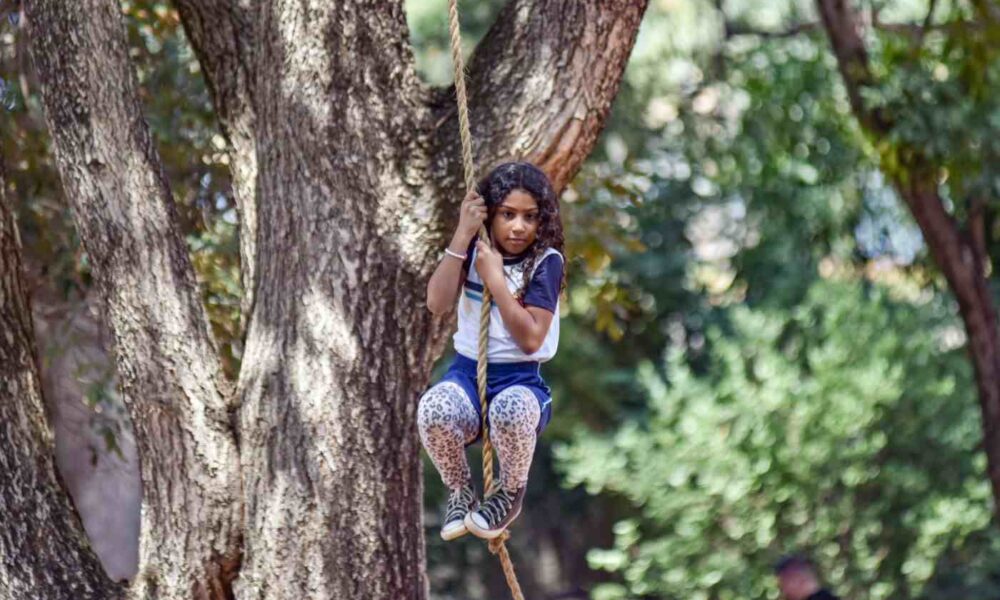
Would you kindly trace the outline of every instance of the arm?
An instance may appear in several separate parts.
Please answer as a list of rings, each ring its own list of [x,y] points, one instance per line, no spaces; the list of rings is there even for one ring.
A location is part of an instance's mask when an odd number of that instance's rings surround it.
[[[464,274],[464,262],[458,258],[445,253],[428,282],[427,293],[427,307],[435,315],[442,315],[454,306],[461,286]],[[448,247],[449,251],[459,255],[465,256],[472,240],[485,219],[487,212],[484,200],[474,192],[470,192],[462,202],[459,223]]]
[[[457,298],[465,271],[463,261],[445,253],[428,282],[427,293],[427,307],[434,315],[441,315],[454,306]],[[464,240],[456,233],[447,249],[461,255],[466,254],[471,238]]]
[[[482,242],[477,242],[477,268],[497,305],[504,324],[521,350],[527,354],[532,354],[540,348],[545,339],[554,316],[553,311],[537,306],[522,306],[509,290],[506,285],[503,274],[502,258],[496,251],[489,248]]]
[[[500,311],[504,324],[510,332],[518,346],[527,354],[532,354],[539,350],[547,334],[554,315],[551,311],[543,308],[532,306],[523,307],[505,286],[500,286],[499,293],[494,298]]]

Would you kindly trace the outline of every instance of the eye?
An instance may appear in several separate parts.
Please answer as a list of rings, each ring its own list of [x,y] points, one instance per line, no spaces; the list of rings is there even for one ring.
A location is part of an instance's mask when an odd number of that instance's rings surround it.
[[[526,216],[526,220],[529,222],[536,222],[540,216],[536,213],[531,213],[527,215]]]
[[[513,212],[508,210],[505,210],[501,212],[501,214],[504,218],[509,220],[513,218],[514,217],[514,213]]]

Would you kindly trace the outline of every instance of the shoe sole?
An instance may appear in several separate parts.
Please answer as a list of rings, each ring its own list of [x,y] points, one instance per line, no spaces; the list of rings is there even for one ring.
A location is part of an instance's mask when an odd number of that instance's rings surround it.
[[[502,528],[493,530],[480,528],[472,518],[473,512],[468,513],[464,519],[464,524],[466,529],[475,536],[481,539],[491,540],[500,536],[513,522],[520,515],[520,508],[508,521],[506,525]]]
[[[451,541],[459,538],[467,534],[468,530],[464,521],[456,521],[454,527],[443,527],[440,533],[441,537],[444,541]]]

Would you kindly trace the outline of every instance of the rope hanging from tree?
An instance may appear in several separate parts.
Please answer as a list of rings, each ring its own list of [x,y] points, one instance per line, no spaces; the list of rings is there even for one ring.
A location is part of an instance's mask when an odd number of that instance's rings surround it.
[[[449,0],[449,24],[460,130],[465,184],[468,192],[474,190],[476,185],[472,153],[464,64],[461,51],[461,40],[457,0]],[[478,344],[477,376],[478,390],[482,415],[484,496],[494,491],[493,466],[493,450],[490,438],[487,417],[489,408],[486,396],[487,378],[487,354],[491,299],[488,288],[484,285]],[[505,531],[498,537],[488,542],[490,552],[499,556],[506,580],[515,600],[524,600],[510,556],[505,545],[505,540],[510,537],[509,532]],[[479,239],[490,245],[489,235],[484,225],[479,229]]]

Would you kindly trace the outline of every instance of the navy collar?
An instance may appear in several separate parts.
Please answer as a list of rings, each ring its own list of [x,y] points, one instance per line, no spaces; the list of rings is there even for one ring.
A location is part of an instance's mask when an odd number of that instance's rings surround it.
[[[518,255],[509,257],[505,256],[503,258],[503,262],[504,266],[509,266],[518,264],[523,261],[528,257],[531,252],[530,249]]]

